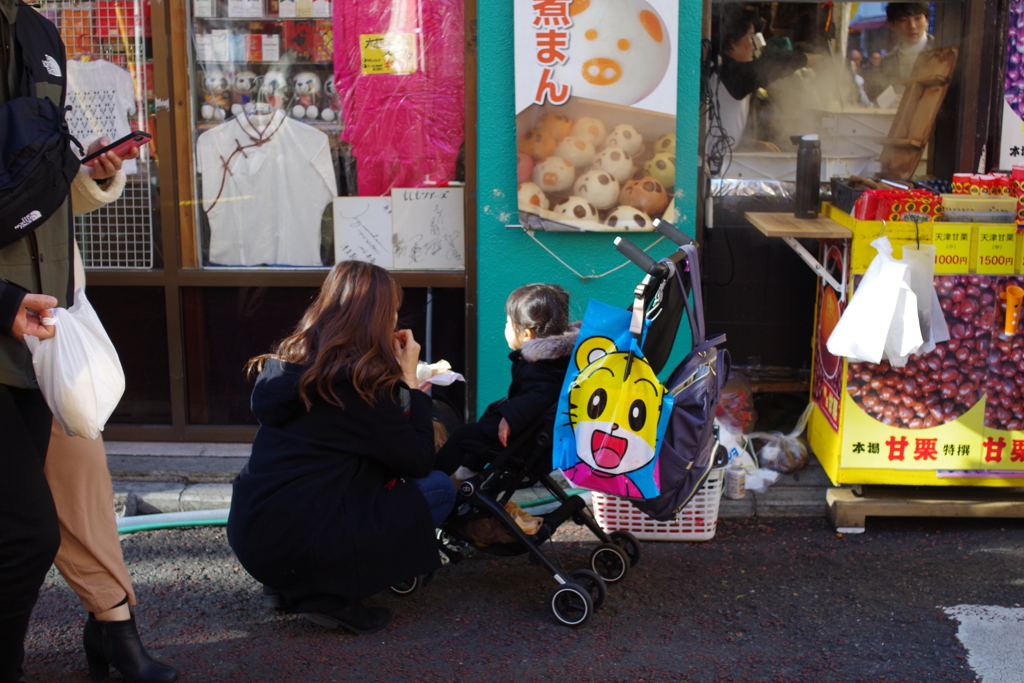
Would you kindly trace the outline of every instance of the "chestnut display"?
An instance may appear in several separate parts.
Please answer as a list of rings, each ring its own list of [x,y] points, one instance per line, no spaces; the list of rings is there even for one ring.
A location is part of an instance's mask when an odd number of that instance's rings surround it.
[[[939,344],[929,353],[910,357],[905,367],[895,368],[886,363],[850,363],[848,368],[847,392],[864,411],[884,424],[910,429],[922,429],[947,423],[960,417],[980,400],[989,376],[989,357],[996,314],[996,295],[992,287],[992,277],[972,276],[940,276],[935,278],[935,287],[950,333],[950,340]]]
[[[1020,286],[1022,280],[1015,278],[1006,278],[1001,281],[995,293],[996,310],[994,318],[992,339],[987,360],[988,370],[988,378],[985,388],[986,395],[985,424],[990,427],[1002,430],[1024,430],[1024,393],[1020,382],[1024,379],[1024,338],[1020,332],[1008,339],[999,334],[1003,327],[1006,304],[999,296],[1009,285]]]

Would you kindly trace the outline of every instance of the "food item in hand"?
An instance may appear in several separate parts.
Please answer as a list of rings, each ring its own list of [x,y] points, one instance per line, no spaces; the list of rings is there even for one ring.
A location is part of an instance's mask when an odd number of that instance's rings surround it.
[[[451,366],[446,360],[440,360],[432,364],[420,363],[417,367],[417,380],[422,383],[432,377],[451,371]]]

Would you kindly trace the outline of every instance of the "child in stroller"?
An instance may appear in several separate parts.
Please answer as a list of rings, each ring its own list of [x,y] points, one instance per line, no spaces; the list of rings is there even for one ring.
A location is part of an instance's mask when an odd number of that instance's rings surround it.
[[[638,563],[641,550],[638,540],[630,532],[619,530],[607,533],[601,528],[582,497],[568,494],[552,476],[552,422],[541,419],[507,439],[486,443],[475,443],[469,439],[459,441],[461,452],[473,452],[485,466],[479,473],[460,482],[455,509],[438,531],[440,550],[453,563],[461,561],[471,541],[465,532],[469,522],[485,519],[498,520],[515,542],[492,542],[477,548],[486,553],[509,556],[529,553],[531,563],[540,564],[557,582],[549,597],[549,606],[558,623],[574,627],[581,627],[601,605],[606,595],[606,584],[622,581],[630,568]],[[616,247],[647,274],[633,294],[642,301],[645,316],[650,322],[643,346],[644,356],[655,373],[659,373],[668,361],[692,284],[673,274],[689,265],[684,248],[657,263],[627,239],[617,238]],[[548,559],[540,547],[568,519],[588,528],[600,542],[590,553],[590,568],[568,572]],[[518,489],[533,487],[539,484],[545,487],[559,507],[544,514],[540,530],[528,535],[512,518],[505,507]],[[657,220],[654,225],[660,233],[682,247],[693,243],[690,238],[670,224]],[[410,594],[423,584],[426,577],[416,577],[391,588],[398,595]],[[557,404],[557,392],[551,400],[552,417]]]
[[[453,562],[460,562],[470,546],[491,554],[508,556],[530,553],[531,561],[546,568],[559,582],[550,596],[550,607],[558,622],[574,627],[582,626],[605,599],[606,584],[620,582],[640,557],[640,545],[636,538],[624,531],[604,533],[582,497],[569,495],[552,476],[551,454],[552,432],[558,399],[578,334],[578,325],[568,324],[568,294],[558,285],[532,284],[517,288],[506,301],[506,340],[511,348],[512,380],[507,397],[487,407],[480,421],[456,428],[438,454],[434,468],[451,473],[459,489],[456,510],[439,529],[440,551]],[[591,553],[590,568],[566,572],[551,562],[539,548],[570,517],[575,523],[587,526],[601,542]],[[560,505],[540,519],[527,516],[510,500],[517,490],[542,485]],[[391,589],[398,595],[413,593],[427,577],[418,577]],[[481,538],[481,529],[489,531],[489,538]],[[537,524],[522,523],[524,519],[536,520]]]
[[[490,450],[498,445],[507,446],[510,435],[520,434],[541,420],[550,424],[572,350],[575,344],[578,328],[569,326],[569,294],[559,285],[536,283],[519,287],[509,296],[505,304],[506,320],[505,337],[511,351],[512,378],[507,397],[489,405],[478,422],[462,425],[454,431],[438,453],[435,467],[451,474],[456,484],[478,474],[488,463]]]

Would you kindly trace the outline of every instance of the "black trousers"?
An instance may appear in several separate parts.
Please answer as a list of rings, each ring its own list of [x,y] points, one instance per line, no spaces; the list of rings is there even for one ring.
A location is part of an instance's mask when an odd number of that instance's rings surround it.
[[[56,511],[43,471],[52,417],[40,391],[0,385],[0,473],[4,486],[0,499],[0,683],[16,682],[20,679],[27,627],[42,584],[60,545],[60,535]]]
[[[438,452],[435,462],[435,468],[451,475],[460,465],[479,473],[490,461],[490,456],[476,452],[482,446],[502,448],[496,436],[501,417],[498,413],[491,415],[485,413],[480,422],[464,424],[456,429]]]

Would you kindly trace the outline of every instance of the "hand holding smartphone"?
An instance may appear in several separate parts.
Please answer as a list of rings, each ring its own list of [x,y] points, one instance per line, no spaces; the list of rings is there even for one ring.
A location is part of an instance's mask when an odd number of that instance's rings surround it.
[[[141,146],[149,142],[152,138],[151,134],[137,130],[124,137],[88,155],[82,159],[82,164],[90,167],[94,165],[98,157],[108,152],[112,152],[122,158],[128,154],[131,149]]]

